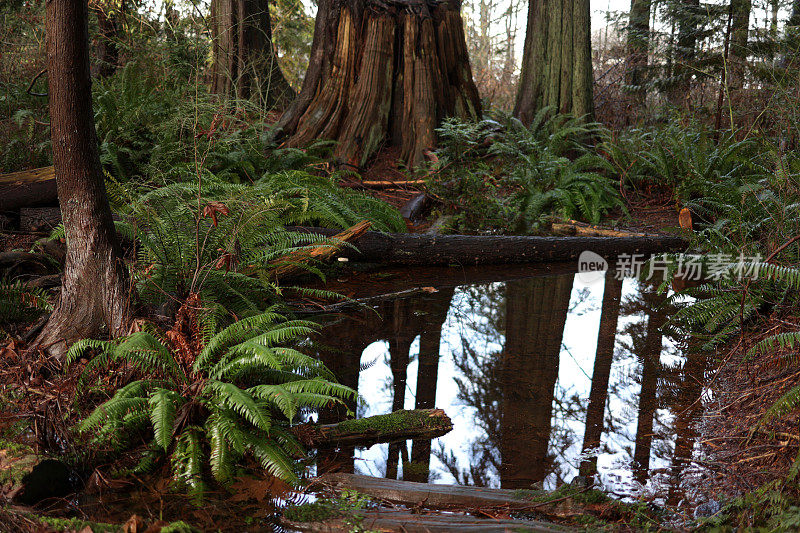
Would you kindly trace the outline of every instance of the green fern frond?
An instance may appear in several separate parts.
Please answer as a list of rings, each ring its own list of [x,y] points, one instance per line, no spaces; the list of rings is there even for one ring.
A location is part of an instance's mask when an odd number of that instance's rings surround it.
[[[183,403],[183,399],[176,392],[161,388],[157,388],[150,394],[149,399],[150,417],[153,427],[155,443],[166,451],[172,443],[173,429],[177,411]]]

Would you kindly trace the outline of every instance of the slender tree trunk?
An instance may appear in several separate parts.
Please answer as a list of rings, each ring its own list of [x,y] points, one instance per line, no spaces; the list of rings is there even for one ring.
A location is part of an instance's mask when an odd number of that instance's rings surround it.
[[[589,401],[587,408],[585,430],[582,451],[599,448],[604,427],[605,408],[608,395],[608,387],[614,352],[621,298],[622,280],[617,279],[610,269],[606,277],[593,373]],[[597,457],[586,458],[580,465],[580,474],[584,476],[596,475],[597,469]]]
[[[98,336],[104,328],[112,337],[126,334],[130,312],[130,285],[115,231],[101,170],[92,110],[90,66],[88,50],[88,6],[86,0],[49,0],[46,6],[46,39],[52,148],[59,200],[67,241],[67,254],[60,298],[47,324],[33,345],[61,357],[71,343],[79,339]]]
[[[638,107],[644,107],[646,98],[646,90],[644,86],[647,80],[647,72],[650,37],[651,0],[631,0],[627,41],[627,59],[626,82],[635,98]]]
[[[732,30],[730,39],[729,58],[729,85],[731,90],[737,90],[742,88],[744,80],[745,70],[748,53],[749,22],[751,11],[751,0],[731,0],[732,23]]]
[[[435,129],[443,118],[451,116],[467,119],[479,119],[481,109],[467,54],[459,3],[455,0],[439,3],[426,0],[409,4],[398,0],[388,2],[347,0],[335,3],[325,0],[319,6],[310,65],[298,100],[287,111],[279,122],[280,134],[288,137],[289,146],[304,146],[316,139],[330,139],[338,141],[333,155],[340,163],[359,168],[384,144],[398,146],[402,159],[410,166],[417,166],[423,161],[425,152],[436,145]]]
[[[680,0],[676,14],[677,24],[677,36],[675,44],[672,87],[668,91],[668,98],[672,104],[681,107],[689,108],[691,103],[691,89],[698,31],[698,20],[700,8],[699,0]]]
[[[119,50],[118,43],[121,39],[123,30],[122,23],[125,7],[125,0],[119,0],[118,3],[112,2],[98,3],[93,7],[97,18],[98,32],[97,61],[97,74],[101,77],[111,76],[119,65]]]
[[[532,483],[544,480],[549,472],[551,462],[548,452],[555,384],[557,380],[562,340],[573,282],[572,274],[506,283],[506,341],[502,356],[503,406],[501,420],[500,456],[502,460],[500,474],[502,488],[530,488]]]
[[[551,108],[555,111],[593,120],[593,78],[591,48],[590,8],[589,0],[530,0],[527,29],[523,55],[522,68],[514,114],[525,123],[529,123],[539,111],[545,108]]]
[[[278,58],[273,44],[268,0],[212,0],[210,23],[211,21],[214,64],[212,72],[212,92],[244,99],[258,97],[266,108],[286,107],[295,95],[280,68]]]

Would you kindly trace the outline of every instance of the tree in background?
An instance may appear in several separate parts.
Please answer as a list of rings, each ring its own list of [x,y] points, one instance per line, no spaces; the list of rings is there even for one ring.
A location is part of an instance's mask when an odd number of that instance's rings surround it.
[[[67,253],[59,301],[34,346],[61,357],[71,343],[79,339],[98,336],[104,326],[111,335],[125,334],[130,310],[128,277],[116,235],[101,169],[92,109],[90,68],[88,48],[88,5],[86,0],[49,0],[46,5],[46,44],[52,146],[59,201],[67,240]]]
[[[284,107],[294,98],[294,91],[289,84],[280,68],[272,40],[272,31],[268,0],[213,0],[211,4],[211,14],[210,19],[213,47],[212,92],[242,99],[258,97],[267,108]]]
[[[590,0],[530,0],[529,10],[521,73],[514,115],[525,123],[529,123],[540,109],[551,108],[555,111],[593,120],[593,74],[591,49]]]
[[[105,1],[101,0],[93,3],[91,7],[96,16],[98,29],[97,42],[97,74],[101,77],[107,77],[113,74],[119,65],[119,45],[123,31],[123,20],[125,13],[125,0],[111,0]]]
[[[278,123],[278,129],[291,146],[303,146],[316,139],[338,140],[334,155],[339,162],[361,168],[383,143],[399,148],[401,158],[410,166],[417,166],[423,161],[425,152],[436,145],[436,129],[444,117],[452,116],[467,119],[478,119],[481,115],[481,106],[469,63],[459,1],[441,3],[424,0],[414,2],[378,1],[334,3],[330,0],[320,0],[308,70],[298,97]]]
[[[730,11],[731,9],[731,29],[729,53],[729,62],[730,64],[728,80],[731,89],[739,89],[743,86],[748,50],[749,25],[751,10],[751,0],[731,0]]]
[[[627,40],[627,54],[626,83],[635,97],[636,102],[640,108],[645,106],[648,57],[650,45],[650,30],[651,0],[631,0]]]
[[[694,73],[694,63],[696,56],[696,48],[699,30],[699,21],[701,14],[699,0],[678,0],[673,7],[673,20],[677,27],[677,37],[674,48],[670,86],[667,92],[668,98],[673,105],[689,108],[690,96],[691,83]]]

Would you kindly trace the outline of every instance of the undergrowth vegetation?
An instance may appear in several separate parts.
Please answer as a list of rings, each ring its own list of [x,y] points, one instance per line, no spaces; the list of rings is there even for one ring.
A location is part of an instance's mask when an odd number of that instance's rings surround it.
[[[444,204],[443,213],[456,216],[455,226],[462,231],[500,231],[532,234],[545,226],[551,215],[597,223],[607,215],[624,213],[624,206],[612,176],[612,166],[592,148],[592,142],[605,133],[599,124],[587,124],[580,120],[553,114],[549,108],[540,112],[528,127],[515,118],[500,114],[495,118],[471,124],[448,118],[438,130],[441,145],[429,185],[430,189]]]
[[[138,332],[126,338],[113,341],[84,340],[73,345],[67,356],[68,365],[93,350],[96,354],[82,371],[82,382],[121,362],[133,367],[142,378],[126,384],[79,424],[78,429],[102,444],[113,441],[117,447],[135,442],[145,429],[152,437],[149,450],[137,470],[151,470],[165,455],[170,460],[175,480],[199,501],[206,489],[207,471],[221,485],[229,484],[236,476],[237,465],[246,454],[254,457],[267,472],[295,486],[300,480],[292,458],[303,457],[304,449],[287,428],[303,409],[316,409],[355,398],[356,391],[335,383],[334,375],[318,360],[298,350],[314,330],[314,323],[285,319],[274,309],[239,321],[217,332],[203,320],[201,299],[194,294],[182,307],[175,327],[162,336],[156,330]]]

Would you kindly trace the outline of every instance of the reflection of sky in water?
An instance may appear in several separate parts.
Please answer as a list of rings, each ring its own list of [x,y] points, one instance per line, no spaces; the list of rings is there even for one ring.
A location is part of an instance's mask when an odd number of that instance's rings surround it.
[[[553,456],[554,466],[544,482],[545,488],[551,489],[563,482],[568,482],[578,473],[585,426],[585,419],[593,370],[604,287],[603,279],[586,286],[576,279],[571,292],[569,311],[564,329],[553,408],[549,453]],[[476,288],[463,287],[456,290],[442,332],[436,402],[453,420],[454,430],[433,442],[434,451],[440,447],[448,456],[452,453],[460,470],[468,472],[476,443],[487,436],[476,418],[477,409],[463,403],[458,396],[457,378],[465,379],[455,360],[463,353],[462,340],[466,340],[479,358],[499,357],[505,341],[502,331],[496,331],[487,317],[502,298],[503,283]],[[631,350],[631,336],[625,332],[631,323],[647,321],[643,313],[627,316],[623,311],[618,320],[615,351],[609,382],[609,392],[605,413],[605,426],[597,461],[600,478],[607,489],[621,495],[642,492],[634,480],[631,464],[637,428],[638,395],[641,389],[642,364]],[[361,364],[369,367],[360,373],[359,392],[367,404],[360,409],[359,417],[391,412],[392,404],[392,375],[389,364],[389,349],[387,341],[377,341],[368,346],[362,354]],[[653,425],[654,436],[650,456],[650,470],[658,472],[670,467],[674,440],[674,416],[669,409],[657,408]],[[375,476],[385,475],[388,445],[378,445],[366,450],[356,450],[356,471]],[[411,346],[405,402],[405,408],[414,409],[419,349],[418,336]],[[666,335],[662,341],[661,364],[666,368],[684,365],[684,359],[672,341]],[[431,482],[452,484],[458,481],[434,453],[430,463]],[[638,299],[640,286],[633,280],[624,280],[622,292],[622,301]],[[490,486],[500,487],[500,472],[491,471],[483,473]],[[480,295],[493,290],[502,296],[493,298]]]

